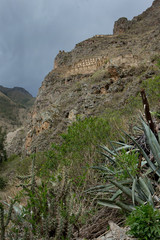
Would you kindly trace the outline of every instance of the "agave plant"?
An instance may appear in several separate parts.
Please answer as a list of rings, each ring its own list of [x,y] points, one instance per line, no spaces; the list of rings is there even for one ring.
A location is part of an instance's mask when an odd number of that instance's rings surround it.
[[[143,129],[147,143],[150,149],[150,153],[151,157],[147,155],[147,154],[141,145],[132,137],[124,132],[127,137],[132,140],[133,144],[129,144],[121,142],[110,142],[111,149],[105,146],[99,146],[103,150],[101,155],[105,156],[106,162],[104,166],[97,166],[92,168],[102,171],[103,177],[106,181],[106,185],[97,186],[89,189],[86,192],[91,194],[97,192],[98,195],[104,196],[98,199],[99,204],[113,208],[123,209],[127,211],[131,211],[135,209],[135,206],[140,205],[146,203],[150,203],[154,207],[160,200],[159,196],[156,193],[156,187],[158,183],[151,176],[155,174],[160,178],[160,146],[158,141],[154,134],[144,120],[141,119]],[[126,162],[128,158],[130,161]]]

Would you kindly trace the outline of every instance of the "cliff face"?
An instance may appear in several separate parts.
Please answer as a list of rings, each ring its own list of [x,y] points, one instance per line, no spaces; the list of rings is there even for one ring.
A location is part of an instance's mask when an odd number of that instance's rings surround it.
[[[28,127],[28,131],[25,142],[24,149],[29,152],[36,146],[39,150],[43,150],[49,147],[51,142],[57,137],[57,134],[65,130],[68,124],[75,120],[77,115],[86,116],[101,114],[107,107],[119,108],[117,107],[124,105],[127,98],[137,93],[139,89],[138,85],[144,78],[152,77],[155,73],[153,68],[154,60],[160,53],[160,0],[155,0],[152,6],[139,16],[135,17],[130,22],[126,18],[122,18],[117,21],[114,26],[113,35],[98,35],[77,44],[71,52],[60,51],[56,57],[54,63],[54,68],[45,78],[40,89],[35,103],[34,108]]]

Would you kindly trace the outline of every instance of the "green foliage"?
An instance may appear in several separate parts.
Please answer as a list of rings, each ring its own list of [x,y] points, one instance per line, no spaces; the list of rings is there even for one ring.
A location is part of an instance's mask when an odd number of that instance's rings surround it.
[[[14,122],[15,122],[15,119],[18,123],[17,112],[18,114],[18,109],[16,105],[12,103],[11,102],[10,100],[2,96],[0,96],[0,111],[1,117],[6,118]]]
[[[13,154],[9,156],[7,160],[9,162],[10,162],[14,161],[18,158],[20,157],[16,154]]]
[[[47,240],[47,239],[52,238],[56,240],[66,239],[70,240],[72,237],[74,227],[78,228],[78,220],[81,214],[81,207],[80,200],[76,196],[70,189],[70,183],[68,180],[65,170],[61,173],[61,175],[56,181],[54,177],[47,180],[49,181],[42,181],[38,184],[36,183],[35,172],[35,159],[33,155],[32,164],[32,174],[27,176],[19,177],[21,181],[20,185],[23,189],[21,193],[21,197],[25,197],[27,201],[26,205],[23,207],[19,205],[19,209],[20,211],[17,216],[14,216],[8,235],[12,239],[16,239],[16,236],[26,240],[43,238]],[[79,207],[75,209],[72,207],[77,205],[79,204]]]
[[[160,69],[160,57],[157,61],[157,65]]]
[[[110,129],[108,123],[108,121],[100,117],[92,117],[82,120],[78,119],[77,121],[72,124],[73,125],[69,127],[67,133],[61,135],[63,139],[65,142],[65,151],[67,152],[71,150],[78,151],[84,151],[89,147],[92,145],[94,145],[101,141],[103,142]]]
[[[115,175],[118,181],[119,180],[124,180],[130,177],[131,174],[134,178],[138,174],[138,170],[137,166],[138,164],[139,154],[136,152],[132,151],[128,152],[124,149],[122,149],[122,150],[119,154],[119,156],[116,156],[116,161],[118,165],[117,167],[117,171],[119,169],[119,173],[116,173]],[[122,173],[120,170],[123,169]]]
[[[92,165],[96,158],[97,153],[96,148],[97,144],[105,142],[106,138],[110,133],[110,128],[107,119],[99,117],[90,117],[83,120],[79,119],[70,126],[68,128],[67,132],[61,135],[62,139],[61,144],[53,144],[52,147],[54,148],[46,153],[47,161],[43,165],[41,169],[42,174],[48,174],[48,170],[51,170],[63,167],[64,166],[68,167],[73,166],[70,169],[70,175],[73,180],[77,183],[81,185],[85,182],[85,175],[90,165]]]
[[[156,240],[160,238],[160,212],[159,210],[155,210],[148,202],[148,204],[138,207],[128,216],[127,220],[127,224],[130,228],[130,229],[129,233],[140,240]]]
[[[143,82],[142,86],[144,87],[146,92],[148,96],[148,98],[151,103],[159,100],[160,96],[160,76],[157,76],[151,79],[148,79],[144,81]]]
[[[105,70],[99,70],[95,72],[92,76],[92,82],[97,82],[102,80],[106,78],[107,74],[107,71]]]
[[[6,181],[3,177],[0,177],[0,190],[3,190],[6,186],[7,182]]]
[[[129,114],[133,115],[133,114],[136,109],[141,109],[139,108],[143,105],[141,103],[141,99],[140,94],[137,94],[137,96],[132,96],[127,99],[127,103],[125,107],[124,108],[124,114]]]
[[[160,146],[156,138],[152,132],[147,124],[142,120],[142,124],[146,139],[154,158],[154,162],[150,160],[149,156],[146,153],[137,141],[125,132],[125,135],[133,141],[134,145],[130,145],[126,143],[120,142],[110,142],[111,149],[105,146],[100,146],[103,150],[102,154],[105,156],[106,163],[103,166],[93,167],[103,172],[103,177],[108,184],[98,186],[92,188],[87,191],[89,193],[93,193],[97,192],[108,196],[108,198],[102,198],[98,200],[99,204],[113,208],[123,209],[126,211],[132,211],[136,205],[138,205],[147,202],[154,206],[158,200],[154,197],[156,193],[155,187],[157,182],[151,178],[153,172],[160,178]],[[135,154],[135,151],[137,151],[141,154],[139,159],[139,154]],[[142,154],[145,160],[141,162]],[[127,149],[128,152],[124,151]],[[145,164],[148,163],[148,166]]]

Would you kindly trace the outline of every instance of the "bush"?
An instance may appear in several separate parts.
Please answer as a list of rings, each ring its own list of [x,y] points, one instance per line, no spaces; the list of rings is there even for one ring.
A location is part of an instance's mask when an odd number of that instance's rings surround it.
[[[136,208],[128,217],[127,219],[127,223],[130,228],[130,229],[129,233],[140,240],[156,240],[160,238],[160,211],[158,210],[156,210],[149,204],[145,205],[141,205],[141,206]]]
[[[157,76],[151,79],[148,79],[144,81],[143,82],[142,86],[144,87],[148,96],[149,101],[152,103],[159,100],[160,96],[160,76]]]
[[[6,186],[6,180],[2,177],[0,177],[0,190],[3,190]]]
[[[91,78],[92,80],[92,82],[96,82],[101,81],[101,80],[106,78],[107,76],[107,71],[105,70],[99,70],[97,71],[93,74]]]
[[[70,176],[75,179],[81,184],[80,180],[84,181],[87,170],[93,163],[95,161],[97,152],[96,147],[100,142],[102,143],[106,142],[106,138],[110,133],[110,128],[108,122],[105,118],[97,117],[90,117],[83,120],[79,119],[70,126],[65,134],[61,134],[62,140],[61,144],[53,144],[52,147],[54,148],[46,153],[47,159],[46,163],[42,166],[41,171],[48,175],[48,170],[56,169],[65,166],[70,168]]]
[[[116,158],[118,164],[117,169],[118,170],[119,168],[119,172],[115,174],[117,180],[124,180],[130,177],[131,174],[135,178],[138,173],[138,167],[137,169],[138,161],[139,157],[138,159],[139,154],[137,152],[131,151],[129,154],[126,150],[122,149],[122,150]],[[123,170],[121,173],[122,168]]]

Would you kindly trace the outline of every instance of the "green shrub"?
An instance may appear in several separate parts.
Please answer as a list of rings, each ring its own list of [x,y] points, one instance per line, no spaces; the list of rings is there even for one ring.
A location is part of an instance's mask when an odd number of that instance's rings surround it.
[[[41,168],[41,172],[48,175],[48,170],[56,169],[64,166],[68,167],[72,166],[70,169],[70,176],[75,180],[77,177],[77,182],[81,182],[85,181],[85,174],[91,165],[92,165],[96,158],[97,151],[96,147],[100,142],[102,143],[106,142],[106,138],[110,133],[110,128],[107,119],[99,117],[90,117],[83,120],[79,119],[70,126],[68,128],[67,133],[61,134],[62,140],[61,144],[52,144],[52,150],[46,152],[47,159]]]
[[[160,238],[160,212],[159,210],[155,210],[149,203],[146,205],[141,205],[141,206],[136,208],[128,217],[127,220],[127,224],[130,228],[130,229],[129,233],[140,240],[156,240]]]
[[[106,78],[107,74],[107,71],[105,70],[99,70],[97,71],[93,74],[91,78],[92,80],[92,82],[97,82],[102,80]]]
[[[7,183],[5,179],[2,177],[0,177],[0,190],[4,189],[6,187],[6,183]]]
[[[138,173],[137,164],[138,166],[138,158],[139,154],[133,151],[134,152],[130,151],[129,154],[126,150],[122,149],[122,150],[116,158],[118,159],[116,160],[119,166],[117,167],[117,171],[119,167],[119,170],[123,169],[122,173],[120,172],[116,173],[115,175],[118,181],[119,180],[123,180],[129,178],[131,174],[135,178]]]
[[[8,162],[11,162],[19,158],[20,157],[16,154],[12,154],[12,155],[8,157]]]
[[[159,100],[160,96],[160,76],[157,76],[151,79],[148,79],[144,81],[143,81],[142,85],[145,89],[146,92],[148,96],[148,98],[151,103]]]

